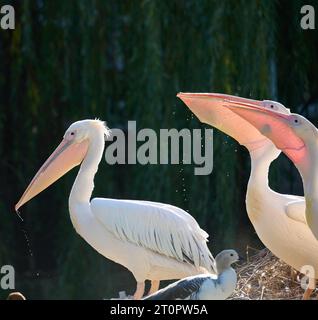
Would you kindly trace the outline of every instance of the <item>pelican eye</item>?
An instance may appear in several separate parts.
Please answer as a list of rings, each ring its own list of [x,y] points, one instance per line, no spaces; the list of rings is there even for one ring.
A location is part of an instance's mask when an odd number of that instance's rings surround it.
[[[274,107],[274,105],[269,106],[273,109]]]
[[[301,119],[299,119],[295,117],[295,118],[292,119],[292,124],[296,126],[298,126],[302,124],[302,123]]]
[[[233,256],[233,253],[231,253],[230,256]]]
[[[75,134],[75,132],[71,132],[71,135],[74,136]]]

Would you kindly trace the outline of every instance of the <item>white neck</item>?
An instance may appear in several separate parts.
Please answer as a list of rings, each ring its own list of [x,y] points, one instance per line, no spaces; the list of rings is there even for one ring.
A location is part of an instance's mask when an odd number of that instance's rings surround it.
[[[72,188],[69,199],[69,206],[71,213],[73,208],[80,204],[89,204],[90,200],[94,187],[94,177],[98,169],[98,166],[102,158],[104,147],[105,142],[104,138],[104,134],[96,130],[91,136],[89,145],[87,153],[82,163]]]
[[[307,161],[298,166],[297,166],[302,178],[305,196],[309,196],[312,198],[317,198],[318,196],[318,161],[317,163],[318,155],[318,146],[314,145],[316,146],[311,146],[307,147],[308,149]]]
[[[306,205],[306,215],[307,223],[311,226],[315,225],[316,227],[318,224],[318,217],[317,213],[318,211],[318,165],[317,161],[318,157],[318,149],[317,145],[311,145],[307,147],[308,149],[307,161],[298,166],[298,169],[300,173],[302,178],[305,197]],[[315,236],[318,236],[316,229],[315,231]]]
[[[268,176],[269,172],[269,168],[273,160],[269,157],[264,156],[262,157],[258,157],[254,152],[250,152],[251,160],[251,172],[248,184],[248,189],[252,188],[260,191],[269,190]]]
[[[270,189],[268,181],[269,168],[272,161],[276,158],[278,154],[275,154],[269,151],[263,150],[260,152],[261,150],[250,151],[251,161],[251,172],[248,184],[246,196],[246,207],[249,218],[253,224],[257,222],[255,221],[264,214],[264,207],[268,202],[272,201],[272,195],[273,191]]]

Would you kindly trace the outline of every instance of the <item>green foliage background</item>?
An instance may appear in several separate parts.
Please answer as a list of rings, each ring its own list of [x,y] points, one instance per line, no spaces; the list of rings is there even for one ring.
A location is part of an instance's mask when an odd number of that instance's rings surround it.
[[[318,11],[318,1],[256,0],[170,0],[111,1],[107,0],[31,0],[7,1],[0,4],[12,4],[16,11],[16,30],[0,32],[0,265],[11,264],[16,268],[16,289],[35,299],[97,299],[113,297],[121,290],[134,291],[133,276],[122,267],[100,256],[75,233],[68,215],[67,198],[77,170],[69,174],[21,209],[23,223],[14,213],[13,207],[36,171],[58,143],[69,124],[76,120],[97,117],[106,121],[111,128],[126,128],[128,120],[137,120],[137,128],[205,128],[175,96],[177,92],[221,92],[259,99],[276,99],[308,117],[315,123],[317,116],[315,105],[318,94],[318,31],[300,29],[300,7],[305,4],[313,4]],[[214,139],[214,170],[211,176],[193,176],[193,167],[188,165],[112,166],[102,163],[96,178],[94,195],[109,197],[144,199],[171,203],[188,210],[211,235],[210,246],[213,254],[226,247],[236,248],[243,253],[247,245],[262,247],[246,215],[244,201],[250,163],[247,153],[231,139],[215,130]],[[275,165],[271,174],[272,184],[277,190],[301,194],[302,190],[298,175],[290,163],[283,157]],[[5,297],[9,292],[0,289],[0,297]]]

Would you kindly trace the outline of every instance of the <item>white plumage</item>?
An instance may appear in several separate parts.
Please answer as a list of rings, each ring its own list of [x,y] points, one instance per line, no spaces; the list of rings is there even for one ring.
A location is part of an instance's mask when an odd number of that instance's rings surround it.
[[[39,170],[16,206],[17,209],[50,185],[72,168],[81,163],[80,169],[72,188],[69,199],[69,209],[72,222],[77,232],[96,250],[104,256],[124,266],[132,272],[137,282],[137,289],[134,295],[136,299],[142,297],[144,292],[144,283],[147,278],[152,281],[150,294],[158,290],[160,280],[179,279],[186,276],[210,272],[215,273],[214,259],[207,246],[208,234],[200,228],[195,219],[182,209],[166,204],[147,201],[105,199],[101,198],[90,199],[94,186],[94,178],[103,154],[105,141],[104,135],[109,133],[103,122],[96,120],[84,120],[73,123],[65,133],[63,141]]]
[[[212,125],[232,137],[248,149],[251,159],[251,171],[246,194],[246,207],[249,218],[258,236],[265,246],[284,262],[301,272],[307,271],[307,265],[314,269],[315,273],[307,274],[311,282],[304,295],[304,299],[308,299],[312,291],[313,284],[318,273],[318,242],[312,233],[306,221],[306,205],[304,197],[277,193],[270,188],[268,181],[269,169],[271,164],[281,153],[267,136],[262,135],[274,131],[269,124],[269,114],[274,111],[278,115],[278,119],[293,117],[288,109],[275,101],[260,101],[220,94],[186,94],[181,93],[179,96],[202,122]],[[278,135],[288,141],[288,131],[280,130]],[[290,144],[295,140],[291,139]],[[285,144],[280,142],[282,146]]]
[[[91,209],[95,216],[110,232],[123,241],[127,241],[136,245],[182,262],[194,264],[195,268],[203,267],[209,270],[213,270],[213,258],[207,247],[207,243],[208,234],[200,228],[197,222],[188,214],[179,208],[159,203],[147,201],[123,200],[96,198],[91,201]]]

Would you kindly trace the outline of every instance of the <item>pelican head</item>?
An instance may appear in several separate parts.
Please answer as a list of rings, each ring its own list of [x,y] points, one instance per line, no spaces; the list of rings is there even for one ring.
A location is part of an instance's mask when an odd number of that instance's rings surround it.
[[[24,204],[48,187],[64,175],[73,168],[81,164],[87,153],[91,139],[97,135],[104,137],[104,134],[108,135],[109,131],[104,122],[97,120],[83,120],[73,123],[66,131],[62,141],[59,145],[38,171],[32,180],[15,207],[16,212]]]
[[[75,143],[80,143],[85,140],[91,140],[94,135],[97,134],[102,134],[106,136],[109,136],[110,132],[106,125],[103,121],[96,119],[94,120],[88,119],[84,120],[77,121],[70,125],[70,126],[66,131],[63,138],[74,142]]]
[[[277,148],[281,150],[288,156],[298,169],[302,177],[305,194],[306,204],[306,220],[309,227],[318,239],[318,200],[317,196],[318,188],[318,182],[317,178],[318,174],[318,130],[308,119],[298,114],[282,114],[276,111],[270,110],[265,110],[256,105],[239,105],[229,104],[227,107],[245,119],[273,142]]]
[[[304,145],[309,149],[315,148],[317,147],[318,131],[317,129],[309,120],[302,116],[298,114],[291,114],[290,116],[283,119],[280,121],[284,121],[286,125],[290,128],[292,133],[303,141]]]
[[[316,127],[308,120],[302,116],[294,113],[284,114],[278,111],[261,108],[257,105],[235,104],[228,104],[227,107],[235,113],[239,115],[259,130],[259,132],[270,139],[278,149],[282,150],[294,163],[297,166],[301,173],[305,173],[306,169],[308,169],[308,151],[316,149],[318,134]]]

